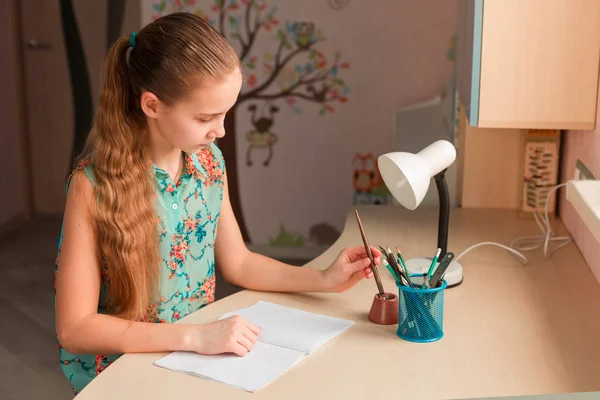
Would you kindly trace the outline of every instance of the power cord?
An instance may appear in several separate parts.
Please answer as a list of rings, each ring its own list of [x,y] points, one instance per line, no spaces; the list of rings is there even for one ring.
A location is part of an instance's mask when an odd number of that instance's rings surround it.
[[[542,235],[537,235],[518,237],[511,242],[510,246],[506,246],[495,242],[484,242],[473,245],[462,252],[454,261],[457,261],[464,255],[473,249],[485,245],[494,245],[502,248],[508,251],[523,264],[527,264],[528,260],[521,252],[536,250],[543,246],[543,252],[545,257],[549,257],[557,250],[571,243],[572,239],[568,236],[557,237],[551,229],[548,210],[549,204],[549,200],[553,192],[562,187],[566,186],[568,183],[562,183],[550,190],[546,198],[545,205],[545,212],[544,219],[538,215],[537,211],[533,211],[535,220],[542,232]],[[560,242],[560,243],[549,252],[549,242]]]

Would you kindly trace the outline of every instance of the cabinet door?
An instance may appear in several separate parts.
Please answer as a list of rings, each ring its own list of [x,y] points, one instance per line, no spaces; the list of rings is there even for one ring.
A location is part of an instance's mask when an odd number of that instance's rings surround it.
[[[595,120],[600,48],[600,0],[485,0],[483,11],[483,26],[479,94],[479,106],[477,118],[472,124],[480,127],[542,129],[593,129]]]
[[[478,121],[479,105],[479,92],[481,65],[482,30],[483,16],[483,0],[460,0],[458,14],[458,24],[456,44],[457,46],[456,69],[456,83],[460,101],[464,108],[470,125],[476,126]]]

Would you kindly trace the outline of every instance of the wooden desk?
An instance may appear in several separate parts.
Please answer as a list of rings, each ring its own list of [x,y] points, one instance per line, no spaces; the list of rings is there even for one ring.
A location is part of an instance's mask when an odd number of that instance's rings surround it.
[[[316,398],[365,399],[374,396],[401,396],[408,399],[464,398],[592,391],[600,390],[600,288],[575,245],[571,244],[545,260],[540,251],[527,253],[530,263],[524,267],[504,250],[496,247],[482,246],[461,259],[465,277],[462,284],[445,292],[444,338],[435,343],[419,344],[401,340],[395,335],[396,326],[378,326],[367,321],[367,314],[377,287],[373,280],[364,281],[344,294],[279,294],[244,291],[219,301],[183,319],[180,323],[204,323],[216,320],[223,313],[253,304],[260,299],[306,310],[354,320],[357,324],[254,395],[225,385],[155,367],[151,363],[166,354],[124,355],[83,390],[78,399],[169,399],[202,397],[213,399],[299,399]],[[436,246],[437,210],[408,211],[400,207],[386,206],[359,207],[364,226],[372,245],[399,245],[406,258],[433,255]],[[507,244],[517,236],[539,234],[535,221],[519,219],[515,211],[458,209],[451,214],[449,249],[457,255],[472,244],[489,240]],[[344,246],[362,244],[353,213],[350,209],[343,234],[333,246],[307,266],[321,269],[326,268]],[[381,269],[385,289],[391,291],[396,288],[386,269]],[[560,221],[554,221],[559,234],[566,233]]]

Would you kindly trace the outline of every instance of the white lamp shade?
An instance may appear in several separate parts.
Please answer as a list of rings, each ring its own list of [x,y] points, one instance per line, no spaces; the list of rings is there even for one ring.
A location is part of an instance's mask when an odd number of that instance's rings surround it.
[[[443,140],[438,140],[416,154],[404,152],[392,152],[381,155],[378,159],[378,166],[382,179],[396,200],[406,208],[412,210],[416,209],[427,193],[431,178],[450,166],[456,158],[456,150],[450,142]]]

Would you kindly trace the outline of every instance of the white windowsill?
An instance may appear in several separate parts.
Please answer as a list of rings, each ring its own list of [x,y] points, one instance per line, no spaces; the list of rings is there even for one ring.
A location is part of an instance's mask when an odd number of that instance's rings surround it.
[[[569,181],[567,185],[566,199],[571,202],[577,212],[580,216],[584,223],[590,230],[598,242],[600,242],[600,180],[583,180],[579,181]]]

